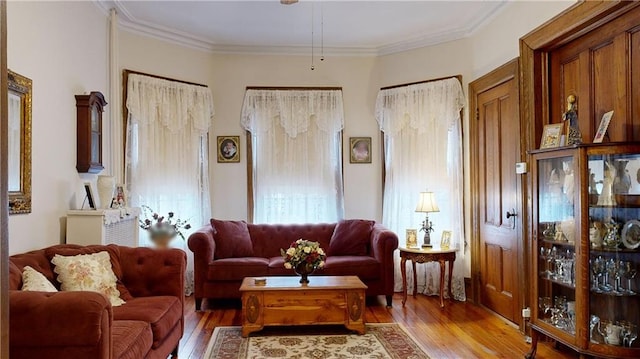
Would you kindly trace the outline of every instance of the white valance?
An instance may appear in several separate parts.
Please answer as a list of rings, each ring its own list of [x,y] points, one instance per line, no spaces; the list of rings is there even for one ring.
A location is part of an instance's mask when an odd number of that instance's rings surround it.
[[[381,130],[387,134],[395,134],[407,127],[414,129],[421,133],[436,131],[437,126],[445,126],[448,130],[460,122],[460,111],[464,106],[465,99],[460,82],[455,78],[398,87],[379,91],[376,102],[375,115]]]
[[[214,114],[214,109],[211,91],[208,87],[187,84],[136,74],[130,74],[128,78],[128,89],[126,105],[130,115],[129,120],[131,124],[137,124],[143,126],[152,125],[150,126],[162,125],[172,132],[192,128],[201,134],[207,134]]]
[[[281,126],[289,137],[294,138],[300,133],[307,132],[310,125],[314,125],[319,129],[328,133],[336,133],[342,130],[344,122],[342,92],[341,90],[268,90],[250,89],[246,91],[242,110],[241,123],[244,128],[252,133],[273,131],[275,125]]]

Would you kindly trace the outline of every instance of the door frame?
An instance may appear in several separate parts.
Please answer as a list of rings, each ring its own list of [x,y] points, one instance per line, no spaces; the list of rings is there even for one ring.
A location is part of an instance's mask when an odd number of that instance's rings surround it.
[[[478,194],[480,190],[479,185],[479,155],[478,151],[479,139],[479,130],[478,126],[479,114],[477,99],[479,94],[513,79],[515,88],[519,97],[519,58],[515,58],[474,81],[469,84],[470,118],[470,158],[471,164],[470,169],[471,193],[471,224],[472,230],[470,235],[471,245],[471,299],[482,306],[480,291],[481,287],[480,278],[481,261],[480,254],[480,203]],[[518,264],[517,284],[518,304],[521,308],[525,308],[525,300],[528,296],[528,291],[525,284],[526,276],[525,246],[523,240],[525,238],[526,218],[523,206],[523,195],[526,189],[526,177],[521,175],[516,185],[516,210],[518,214],[516,222],[516,252]],[[524,158],[526,141],[520,139],[520,162]],[[521,331],[525,330],[520,311],[515,317]],[[521,100],[517,99],[516,103],[519,107]],[[523,132],[522,123],[520,123],[520,131]],[[520,121],[518,108],[518,121]]]
[[[0,201],[4,204],[0,209],[0,358],[9,358],[9,290],[8,227],[7,157],[8,141],[8,95],[7,50],[7,2],[3,0],[0,3]]]

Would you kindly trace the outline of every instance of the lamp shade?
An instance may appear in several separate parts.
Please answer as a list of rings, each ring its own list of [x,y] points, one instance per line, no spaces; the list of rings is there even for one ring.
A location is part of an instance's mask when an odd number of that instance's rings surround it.
[[[420,195],[418,204],[415,211],[418,212],[439,212],[439,209],[435,199],[435,196],[433,192],[421,192]]]

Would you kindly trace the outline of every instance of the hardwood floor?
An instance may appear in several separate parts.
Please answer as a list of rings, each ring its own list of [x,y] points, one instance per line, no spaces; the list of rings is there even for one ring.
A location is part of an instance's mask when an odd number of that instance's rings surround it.
[[[520,358],[531,348],[517,328],[493,313],[471,303],[446,301],[445,308],[440,309],[438,296],[419,295],[414,299],[411,295],[403,309],[401,302],[401,295],[395,294],[393,301],[393,308],[386,308],[384,297],[368,298],[367,303],[366,322],[371,323],[384,323],[395,322],[403,324],[428,352],[432,359],[449,358]],[[203,310],[199,312],[194,311],[194,300],[192,296],[185,299],[185,331],[180,344],[179,359],[198,359],[202,357],[215,326],[241,325],[240,301],[203,301]],[[542,341],[538,346],[537,359],[545,359],[578,358],[575,353],[565,348],[556,349],[552,341]]]

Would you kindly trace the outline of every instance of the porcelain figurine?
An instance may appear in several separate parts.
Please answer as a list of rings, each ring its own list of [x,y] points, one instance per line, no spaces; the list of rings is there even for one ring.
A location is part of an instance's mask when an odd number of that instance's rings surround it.
[[[589,229],[589,237],[591,245],[592,248],[597,249],[601,248],[603,244],[603,239],[602,224],[599,222],[593,222],[590,228]]]
[[[609,223],[605,223],[606,230],[606,234],[604,237],[604,246],[608,248],[615,248],[619,246],[621,239],[619,232],[620,224],[613,222]]]
[[[631,179],[630,175],[626,169],[626,167],[629,161],[623,160],[619,160],[614,162],[614,167],[615,165],[617,175],[614,180],[613,185],[613,193],[618,194],[628,194],[631,187]]]
[[[567,98],[567,111],[563,115],[563,121],[567,121],[568,127],[567,145],[582,144],[582,136],[580,131],[578,127],[578,121],[577,112],[576,97],[573,95],[569,95]]]
[[[616,171],[615,166],[611,164],[607,161],[604,161],[604,172],[603,187],[601,192],[598,198],[597,205],[604,206],[614,206],[617,204],[615,198],[613,194],[613,183],[616,176]]]

